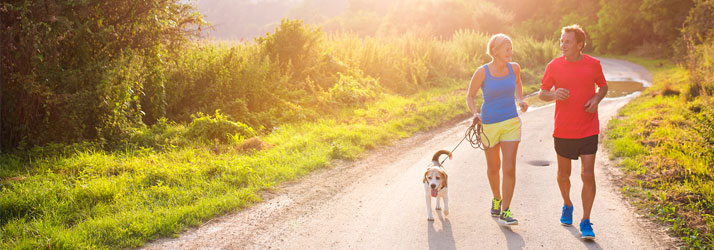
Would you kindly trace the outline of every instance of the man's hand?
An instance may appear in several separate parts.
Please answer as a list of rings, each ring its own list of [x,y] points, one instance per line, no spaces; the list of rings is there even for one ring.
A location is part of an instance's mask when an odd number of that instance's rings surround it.
[[[559,88],[554,91],[555,99],[558,100],[562,101],[568,99],[569,97],[569,90],[563,88]]]
[[[476,125],[481,123],[481,119],[480,114],[476,113],[477,114],[474,114],[473,118],[472,125]]]
[[[591,113],[593,113],[597,112],[598,106],[601,99],[596,96],[594,96],[594,97],[588,100],[585,104],[585,111]]]

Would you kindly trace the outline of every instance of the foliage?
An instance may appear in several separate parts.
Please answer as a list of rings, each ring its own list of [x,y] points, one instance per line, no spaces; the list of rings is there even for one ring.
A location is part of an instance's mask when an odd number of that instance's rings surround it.
[[[632,0],[602,0],[602,8],[598,13],[598,22],[595,30],[590,32],[596,50],[601,53],[625,53],[633,49],[644,42],[646,38],[650,36],[651,30],[647,28],[642,13],[638,11],[643,0],[630,1]]]
[[[633,198],[635,203],[659,220],[669,225],[671,234],[678,236],[686,244],[684,248],[693,248],[697,249],[714,247],[714,220],[712,220],[714,213],[714,171],[711,167],[714,160],[714,145],[711,140],[714,129],[714,110],[710,108],[713,103],[711,97],[700,96],[690,101],[686,98],[666,93],[678,93],[690,87],[692,72],[685,68],[661,61],[647,64],[648,69],[653,70],[653,85],[640,96],[621,109],[619,118],[609,121],[606,144],[610,149],[611,157],[615,158],[624,171],[623,181],[625,194]]]
[[[206,43],[187,46],[182,54],[169,61],[166,86],[167,120],[187,123],[191,121],[191,115],[199,112],[211,114],[219,109],[237,120],[247,124],[254,128],[271,127],[276,124],[274,118],[266,117],[266,114],[274,113],[276,108],[280,108],[281,98],[287,92],[288,80],[273,63],[262,55],[257,47],[240,44],[233,45],[227,44],[210,44]]]
[[[686,37],[696,44],[700,44],[707,41],[713,41],[714,39],[714,15],[714,0],[694,0],[694,7],[690,9],[689,14],[686,18],[683,33]]]
[[[35,154],[28,160],[13,156],[0,158],[0,249],[30,248],[111,249],[135,248],[157,237],[172,236],[190,226],[198,226],[213,217],[247,206],[260,200],[258,192],[304,175],[315,169],[328,167],[333,159],[354,159],[364,151],[436,126],[441,122],[461,116],[466,109],[463,99],[463,81],[452,80],[448,87],[426,91],[410,97],[390,95],[358,108],[349,109],[335,116],[293,124],[286,124],[263,138],[272,148],[243,152],[235,146],[215,150],[214,145],[206,145],[191,139],[185,147],[167,148],[157,151],[152,148],[129,146],[126,150],[114,152],[78,147],[67,154]],[[198,118],[195,126],[211,131],[219,127],[230,130],[236,126],[227,125],[227,117],[220,114]],[[168,134],[172,124],[158,121],[149,134]],[[437,116],[443,119],[423,119]],[[45,151],[56,150],[48,147]]]
[[[640,7],[640,11],[644,20],[652,25],[652,29],[653,33],[652,42],[670,44],[680,37],[680,30],[690,10],[693,6],[693,1],[691,0],[670,1],[666,0],[644,0]]]
[[[229,116],[221,114],[219,110],[217,110],[214,116],[199,113],[187,127],[186,136],[190,138],[198,139],[204,141],[217,141],[225,143],[225,142],[229,141],[232,135],[238,135],[244,138],[252,137],[256,135],[255,131],[251,128],[243,123],[231,121]]]
[[[324,35],[319,27],[311,27],[303,24],[303,20],[297,20],[283,19],[278,27],[276,28],[274,33],[256,39],[256,43],[260,44],[272,61],[278,61],[283,70],[287,71],[291,71],[301,77],[302,72],[319,58],[320,49],[320,45]]]
[[[159,107],[161,100],[161,68],[146,69],[162,60],[166,51],[176,49],[201,23],[201,17],[193,11],[192,6],[181,1],[37,1],[19,0],[1,2],[0,14],[3,21],[2,38],[2,94],[8,98],[2,98],[2,148],[12,148],[22,144],[33,145],[56,141],[71,142],[96,139],[103,140],[115,140],[126,132],[125,128],[141,123],[141,115],[136,113],[140,105],[150,108],[146,111],[157,112],[146,118],[153,119],[162,115]]]
[[[382,92],[378,83],[375,79],[367,76],[364,76],[362,72],[358,71],[350,74],[344,74],[338,73],[340,77],[337,83],[328,91],[333,101],[337,104],[358,105],[362,105],[368,102],[375,100]]]

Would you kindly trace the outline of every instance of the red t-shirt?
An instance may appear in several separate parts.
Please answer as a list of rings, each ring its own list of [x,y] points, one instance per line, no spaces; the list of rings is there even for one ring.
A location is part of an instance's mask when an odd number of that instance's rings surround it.
[[[541,89],[545,90],[564,88],[569,90],[569,98],[565,100],[561,101],[556,100],[555,109],[554,137],[571,139],[582,138],[594,135],[599,134],[599,122],[597,112],[593,113],[589,113],[585,111],[585,103],[596,94],[596,89],[595,85],[602,87],[607,85],[601,66],[600,61],[588,55],[583,54],[582,59],[576,62],[568,62],[565,57],[560,57],[553,60],[547,65],[541,85]]]

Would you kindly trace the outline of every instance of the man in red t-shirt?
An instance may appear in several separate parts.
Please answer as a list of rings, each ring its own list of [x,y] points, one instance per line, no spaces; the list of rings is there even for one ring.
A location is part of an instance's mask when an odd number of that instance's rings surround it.
[[[564,203],[561,218],[561,225],[572,225],[573,205],[569,195],[570,189],[571,160],[581,159],[581,178],[583,183],[582,194],[583,217],[580,223],[581,238],[588,239],[595,239],[590,220],[590,215],[596,191],[594,172],[595,157],[598,146],[599,123],[597,111],[598,105],[607,93],[608,87],[599,60],[581,53],[585,43],[585,33],[577,24],[562,28],[560,43],[563,56],[555,59],[548,64],[542,81],[539,97],[545,101],[556,100],[554,130],[553,134],[555,148],[557,155],[558,173],[557,180]],[[599,88],[596,93],[596,84]]]

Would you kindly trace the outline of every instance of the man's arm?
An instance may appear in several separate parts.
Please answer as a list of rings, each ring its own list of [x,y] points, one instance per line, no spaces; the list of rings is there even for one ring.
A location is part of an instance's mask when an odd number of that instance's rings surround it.
[[[548,90],[540,89],[539,93],[539,97],[541,100],[549,102],[555,100],[566,100],[569,96],[569,91],[563,88],[559,88],[553,91]]]
[[[585,111],[591,113],[593,113],[597,111],[598,104],[600,103],[602,99],[606,96],[608,89],[608,85],[603,85],[605,86],[600,87],[596,95],[586,102],[585,107]]]
[[[538,94],[539,98],[540,99],[547,102],[553,101],[555,98],[554,91],[540,89]]]

